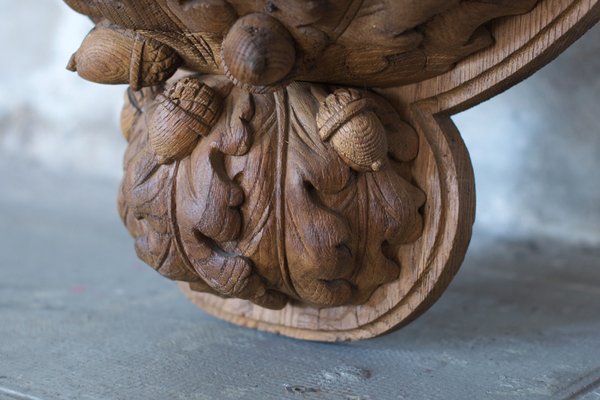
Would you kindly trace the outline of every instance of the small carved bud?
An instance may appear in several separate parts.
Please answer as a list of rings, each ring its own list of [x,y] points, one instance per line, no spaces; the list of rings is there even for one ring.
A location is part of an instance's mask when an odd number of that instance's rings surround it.
[[[259,13],[253,13],[240,18],[232,27],[223,42],[222,51],[223,66],[226,74],[233,82],[253,92],[265,92],[271,89],[276,89],[284,83],[289,76],[296,62],[296,53],[294,41],[287,29],[276,19],[265,14]]]
[[[164,93],[157,96],[157,105],[149,121],[149,132],[150,144],[155,153],[160,157],[162,162],[168,162],[190,154],[200,137],[208,135],[217,121],[221,113],[223,104],[221,96],[213,89],[195,78],[185,78],[178,81]]]
[[[234,8],[226,0],[168,0],[168,6],[191,32],[197,32],[220,33],[226,32],[235,22],[238,16]]]
[[[110,84],[130,84],[132,89],[136,90],[163,82],[173,75],[181,64],[181,59],[172,48],[152,39],[132,31],[106,26],[98,26],[90,32],[69,62],[68,69],[79,74],[83,78],[97,83]]]
[[[353,169],[360,172],[377,171],[385,164],[388,149],[385,129],[381,121],[375,112],[376,104],[372,99],[363,97],[356,89],[338,89],[321,103],[317,118],[317,125],[321,139],[330,142],[342,159]]]

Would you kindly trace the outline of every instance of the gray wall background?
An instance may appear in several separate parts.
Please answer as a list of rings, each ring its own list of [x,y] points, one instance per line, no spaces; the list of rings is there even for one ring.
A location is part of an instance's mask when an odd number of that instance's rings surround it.
[[[478,210],[477,227],[495,234],[518,236],[540,235],[593,244],[600,243],[600,100],[600,27],[597,27],[557,60],[532,78],[492,100],[454,117],[472,154],[477,181]],[[118,180],[121,173],[121,158],[125,145],[118,128],[118,115],[122,102],[123,87],[107,87],[86,82],[65,70],[66,63],[91,26],[90,21],[70,10],[58,0],[0,0],[0,52],[3,56],[0,66],[0,158],[17,158],[57,173],[84,175]]]
[[[69,57],[79,46],[83,38],[92,27],[92,23],[84,17],[71,11],[61,0],[0,0],[0,52],[3,56],[0,65],[0,151],[3,157],[14,157],[23,158],[57,172],[89,174],[117,179],[120,174],[121,155],[124,148],[124,142],[119,134],[118,125],[118,115],[122,102],[123,88],[97,85],[84,81],[65,69]]]

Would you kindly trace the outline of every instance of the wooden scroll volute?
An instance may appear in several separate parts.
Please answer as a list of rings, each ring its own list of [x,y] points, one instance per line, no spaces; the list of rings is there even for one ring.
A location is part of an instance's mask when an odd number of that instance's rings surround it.
[[[200,308],[234,323],[306,339],[333,341],[374,337],[415,318],[438,298],[458,269],[469,242],[474,215],[474,183],[468,154],[449,116],[492,95],[525,77],[599,18],[598,1],[540,0],[308,0],[65,0],[74,9],[90,16],[97,24],[68,66],[92,82],[129,84],[120,125],[129,144],[119,200],[120,215],[135,240],[137,254],[161,274],[180,283],[182,289]]]

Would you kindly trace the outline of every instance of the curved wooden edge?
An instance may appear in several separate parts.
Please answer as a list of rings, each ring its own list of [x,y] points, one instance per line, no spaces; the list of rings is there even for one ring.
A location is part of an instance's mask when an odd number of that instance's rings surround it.
[[[379,91],[405,102],[413,103],[430,110],[435,114],[453,115],[473,107],[499,94],[526,79],[552,61],[596,24],[600,21],[600,0],[547,0],[542,2],[530,13],[513,17],[505,18],[494,25],[492,30],[497,41],[493,47],[469,57],[458,63],[456,67],[447,73],[423,82],[392,89],[380,89]],[[513,38],[519,39],[518,43],[513,43]],[[532,20],[528,23],[523,23],[528,19]]]
[[[401,321],[397,321],[395,326],[383,333],[387,333],[402,328],[413,321],[429,309],[441,296],[448,287],[458,272],[465,258],[472,236],[472,228],[475,221],[476,209],[476,194],[474,185],[475,179],[471,160],[466,146],[459,131],[451,119],[447,116],[435,115],[430,111],[417,107],[413,111],[417,114],[422,126],[426,126],[432,130],[436,130],[447,138],[450,147],[454,156],[457,181],[455,183],[458,209],[457,218],[465,223],[453,224],[458,228],[454,235],[454,240],[450,248],[450,254],[440,274],[436,280],[435,284],[421,301],[420,305]]]

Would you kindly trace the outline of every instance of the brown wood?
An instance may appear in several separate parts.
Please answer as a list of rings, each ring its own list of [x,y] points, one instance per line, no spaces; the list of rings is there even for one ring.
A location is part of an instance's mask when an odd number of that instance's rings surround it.
[[[98,82],[130,84],[120,125],[129,144],[118,207],[126,225],[136,240],[137,255],[163,275],[180,282],[181,289],[203,310],[235,323],[305,339],[335,341],[374,337],[415,318],[438,298],[459,268],[469,242],[474,215],[474,181],[468,153],[449,116],[507,88],[545,64],[600,18],[600,0],[311,0],[123,0],[117,4],[107,0],[65,0],[71,7],[92,17],[98,23],[68,64],[84,78]]]

